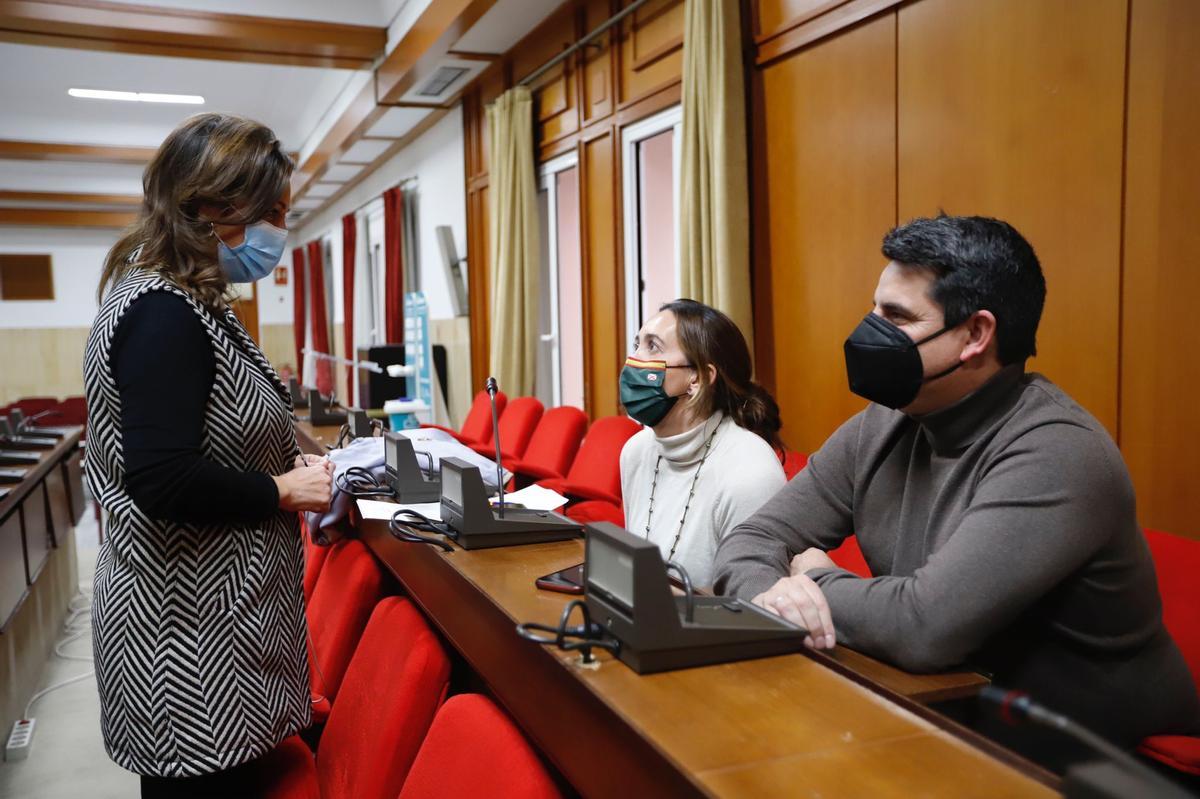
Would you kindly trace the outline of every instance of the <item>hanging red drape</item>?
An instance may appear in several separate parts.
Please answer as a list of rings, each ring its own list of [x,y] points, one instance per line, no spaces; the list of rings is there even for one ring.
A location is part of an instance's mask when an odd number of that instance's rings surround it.
[[[296,377],[299,383],[303,383],[303,370],[304,356],[302,350],[304,346],[306,334],[305,289],[305,265],[304,248],[297,247],[292,250],[293,306],[293,317],[294,339],[296,355]]]
[[[311,290],[312,324],[312,342],[314,351],[328,354],[330,350],[323,261],[320,239],[308,243],[308,265]],[[321,393],[327,395],[331,393],[333,386],[331,363],[324,359],[317,359],[315,364],[316,378],[316,386]]]
[[[383,193],[384,211],[385,293],[385,333],[387,342],[395,344],[404,342],[403,301],[403,236],[402,232],[403,216],[403,196],[399,187],[393,187]]]
[[[344,215],[342,219],[343,247],[343,302],[344,324],[344,352],[347,359],[354,360],[354,303],[356,239],[356,221],[354,213]],[[354,396],[354,383],[356,376],[353,366],[347,366],[347,393],[345,400],[349,403]]]

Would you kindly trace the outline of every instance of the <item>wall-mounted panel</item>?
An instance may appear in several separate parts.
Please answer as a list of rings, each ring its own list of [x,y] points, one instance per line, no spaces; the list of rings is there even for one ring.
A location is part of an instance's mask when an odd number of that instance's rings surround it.
[[[1116,435],[1117,407],[1123,96],[1126,4],[1123,0],[1098,0],[1085,5],[1067,0],[922,0],[900,7],[898,26],[898,119],[899,219],[935,215],[942,209],[951,214],[979,214],[1006,219],[1031,241],[1039,256],[1048,282],[1048,297],[1039,336],[1039,356],[1028,365],[1057,382]]]
[[[621,325],[621,293],[618,287],[623,285],[617,257],[618,236],[614,226],[619,215],[614,179],[617,167],[614,134],[607,133],[583,144],[582,177],[584,258],[585,392],[589,412],[593,418],[618,413],[618,380],[623,354],[619,346]]]
[[[620,105],[631,103],[679,80],[682,73],[682,35],[684,27],[684,2],[680,0],[652,0],[621,23],[619,95]]]
[[[754,126],[763,126],[765,149],[758,174],[765,182],[766,207],[756,209],[756,224],[767,228],[759,231],[758,274],[769,271],[776,398],[783,414],[783,437],[790,448],[811,454],[842,422],[866,404],[848,391],[842,351],[842,340],[871,307],[871,298],[884,261],[878,250],[881,237],[895,222],[895,14],[891,13],[774,63],[762,72],[763,109]]]
[[[1200,5],[1192,0],[1133,0],[1130,43],[1121,382],[1121,446],[1136,486],[1140,521],[1147,526],[1200,539],[1200,494],[1195,483],[1200,472],[1200,420],[1195,411],[1200,390],[1200,361],[1189,330],[1200,288],[1200,150],[1196,143],[1200,123],[1200,62],[1196,58],[1196,38],[1200,28]]]

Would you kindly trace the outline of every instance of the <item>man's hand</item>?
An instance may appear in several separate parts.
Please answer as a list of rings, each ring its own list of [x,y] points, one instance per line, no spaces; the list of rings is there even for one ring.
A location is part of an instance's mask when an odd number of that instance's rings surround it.
[[[792,558],[790,566],[790,576],[804,575],[810,570],[820,568],[836,568],[836,564],[831,560],[825,551],[817,548],[810,548]]]
[[[766,591],[753,598],[753,603],[784,618],[793,623],[806,629],[809,633],[804,642],[807,647],[819,649],[832,649],[836,643],[836,637],[828,604],[822,592],[815,582],[803,574],[793,574],[793,576],[782,578]]]

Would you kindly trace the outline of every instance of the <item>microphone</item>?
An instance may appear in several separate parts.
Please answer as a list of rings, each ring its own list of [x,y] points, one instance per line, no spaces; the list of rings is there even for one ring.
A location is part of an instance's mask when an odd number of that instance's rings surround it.
[[[496,459],[497,479],[499,494],[499,515],[503,520],[505,511],[504,499],[503,472],[501,462],[502,458],[501,454],[500,437],[498,425],[498,416],[495,399],[498,389],[498,385],[494,376],[488,376],[485,387],[490,399],[493,428],[493,435],[496,451]]]
[[[1136,787],[1136,794],[1162,798],[1187,796],[1174,786],[1127,752],[1064,715],[1053,711],[1039,704],[1023,691],[1006,689],[995,685],[987,685],[979,693],[979,702],[996,706],[1001,720],[1014,727],[1026,722],[1056,730],[1074,739],[1107,758],[1111,765],[1102,768],[1091,762],[1074,765],[1069,768],[1064,781],[1064,791],[1067,796],[1086,794],[1074,792],[1087,786],[1087,796],[1112,797],[1129,795],[1131,786]],[[1114,767],[1123,773],[1113,772]]]

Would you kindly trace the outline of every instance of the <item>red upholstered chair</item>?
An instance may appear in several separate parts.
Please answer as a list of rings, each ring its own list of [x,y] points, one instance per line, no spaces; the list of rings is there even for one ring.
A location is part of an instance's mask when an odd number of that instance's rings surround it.
[[[306,611],[313,650],[310,654],[310,679],[313,696],[314,723],[320,723],[328,717],[330,705],[336,701],[353,654],[374,607],[382,595],[383,575],[373,556],[359,540],[346,540],[335,545],[326,556]]]
[[[853,572],[861,577],[870,578],[872,574],[857,542],[856,536],[852,535],[845,539],[838,548],[827,553],[838,567]]]
[[[434,424],[423,424],[422,427],[439,429],[449,433],[465,445],[486,444],[492,441],[491,403],[487,391],[481,391],[475,395],[473,402],[460,431]],[[495,399],[497,414],[502,421],[507,403],[507,396],[498,390]]]
[[[807,455],[796,451],[786,450],[783,463],[786,479],[790,480],[798,474],[807,464]]]
[[[297,735],[287,739],[266,757],[264,771],[275,779],[264,795],[270,799],[396,799],[448,688],[450,665],[445,649],[411,602],[399,597],[387,597],[377,604],[351,662],[338,701],[331,713],[315,757]],[[473,761],[488,756],[474,747],[464,750]]]
[[[26,419],[44,411],[56,409],[59,404],[58,398],[53,397],[26,397],[10,404],[9,409],[15,408],[20,410]],[[53,414],[48,414],[47,418],[53,416]],[[47,421],[46,424],[52,424],[52,422]]]
[[[557,799],[562,795],[535,752],[514,723],[489,698],[476,694],[461,694],[448,699],[438,712],[399,795],[399,799],[441,799],[445,797],[487,796],[491,799]]]
[[[319,546],[313,543],[303,513],[300,517],[301,533],[304,545],[305,565],[303,588],[306,604],[311,603],[313,593],[323,564],[332,547],[326,546]]]
[[[538,484],[575,499],[603,500],[616,505],[621,505],[620,473],[619,460],[621,451],[626,441],[641,429],[641,425],[626,416],[613,416],[600,419],[593,423],[586,436],[566,477],[561,479],[540,480]]]
[[[569,506],[566,511],[566,515],[578,522],[584,523],[604,521],[613,523],[621,527],[625,527],[625,518],[622,506],[615,505],[610,502],[602,500],[588,500]]]
[[[519,458],[525,453],[535,429],[543,415],[544,405],[534,397],[519,397],[508,403],[498,421],[502,453],[502,459]],[[471,448],[483,456],[495,459],[495,445],[490,436],[486,443],[470,444]],[[489,411],[489,431],[490,429],[490,409]]]
[[[1155,564],[1159,589],[1162,600],[1164,622],[1169,632],[1181,650],[1192,674],[1193,680],[1200,692],[1200,612],[1200,585],[1196,581],[1196,574],[1200,572],[1200,541],[1147,529],[1145,533]],[[1200,776],[1200,737],[1173,735],[1161,735],[1146,738],[1139,747],[1139,752],[1182,772]]]
[[[57,413],[46,418],[46,424],[62,426],[75,425],[86,425],[87,415],[85,398],[81,396],[73,396],[66,398],[57,405]]]
[[[516,474],[518,484],[526,484],[535,480],[565,477],[575,458],[587,429],[587,418],[583,411],[570,405],[546,410],[538,423],[523,456],[515,458],[504,457],[504,467]]]

